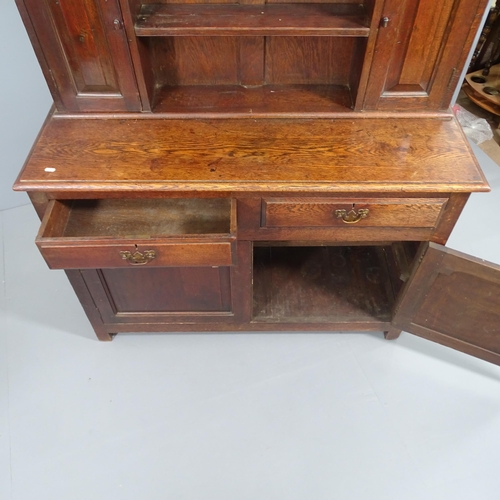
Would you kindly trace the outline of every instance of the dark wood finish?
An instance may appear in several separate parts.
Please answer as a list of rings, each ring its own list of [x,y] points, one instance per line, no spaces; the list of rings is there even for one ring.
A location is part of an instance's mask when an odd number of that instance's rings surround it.
[[[227,267],[218,267],[174,268],[138,269],[104,269],[100,270],[88,269],[79,271],[91,295],[99,304],[99,310],[103,323],[113,326],[110,331],[124,331],[128,325],[149,324],[151,329],[146,331],[157,331],[162,328],[171,331],[189,324],[234,323],[229,277],[230,273]],[[125,293],[121,287],[137,286],[135,294]]]
[[[241,75],[241,80],[247,82],[246,85],[258,85],[250,88],[243,85],[216,85],[208,86],[196,85],[166,86],[159,89],[156,95],[155,113],[160,113],[169,118],[181,118],[186,116],[204,118],[208,116],[224,116],[228,118],[243,117],[267,117],[272,116],[282,118],[301,116],[306,117],[320,116],[327,117],[348,111],[351,105],[351,94],[347,85],[317,85],[307,84],[285,85],[259,85],[258,79],[258,70],[254,75],[249,71]]]
[[[240,78],[240,41],[238,37],[195,36],[191,37],[169,37],[153,38],[148,40],[155,79],[155,83],[158,88],[165,86],[192,85],[226,85],[239,84]]]
[[[354,223],[358,227],[434,227],[437,223],[447,200],[442,198],[433,198],[429,199],[415,198],[366,199],[358,198],[347,199],[317,198],[313,199],[307,198],[272,198],[263,200],[262,211],[262,227],[288,227],[345,226],[346,222],[335,213],[339,210],[344,210],[347,214],[351,211],[368,210],[367,216]]]
[[[316,116],[329,117],[348,111],[351,105],[351,94],[347,85],[316,85],[310,84],[278,85],[270,84],[250,88],[242,85],[207,86],[192,86],[164,87],[158,92],[155,111],[171,118],[181,118],[186,116],[203,118],[216,116],[229,118],[242,117],[262,117],[291,118],[299,116],[304,118]]]
[[[42,223],[37,243],[50,266],[65,270],[100,340],[110,340],[116,332],[163,331],[382,331],[393,340],[403,328],[499,364],[500,357],[498,323],[500,284],[499,266],[483,264],[423,242],[445,243],[470,193],[489,189],[463,134],[448,106],[487,0],[301,0],[291,3],[284,0],[134,0],[16,0],[57,107],[51,112],[14,187],[28,192]]]
[[[156,89],[153,100],[154,111],[172,117],[202,117],[223,115],[248,117],[263,116],[330,116],[334,113],[349,112],[352,107],[351,88],[357,88],[358,73],[361,69],[360,59],[366,42],[357,38],[282,36],[257,37],[185,36],[179,37],[155,37],[148,39],[150,64],[153,68]],[[357,71],[350,72],[350,65],[357,66]]]
[[[70,0],[60,0],[56,2],[45,0],[17,0],[39,59],[46,70],[45,75],[53,96],[60,111],[139,111],[141,107],[135,78],[119,5],[117,0],[84,0],[77,2]]]
[[[253,321],[264,322],[291,323],[342,322],[379,322],[390,321],[394,297],[387,277],[388,271],[385,256],[381,247],[259,247],[254,249],[254,300]]]
[[[264,69],[265,63],[264,59],[265,53],[265,37],[259,37],[245,36],[239,39],[239,56],[240,60],[239,73],[239,82],[244,89],[247,86],[262,86],[264,79]],[[216,104],[215,107],[217,110],[221,110],[222,106]],[[206,88],[208,94],[210,94],[210,87]],[[206,102],[210,98],[206,95]],[[222,94],[223,89],[219,90]],[[255,102],[255,107],[258,105]],[[204,113],[207,113],[205,108]]]
[[[287,192],[324,192],[442,193],[488,191],[488,186],[456,121],[363,119],[358,121],[344,120],[216,120],[210,121],[176,120],[94,120],[53,118],[45,128],[15,186],[16,190],[41,191],[119,191],[135,197],[139,194],[153,191],[236,192],[262,191]]]
[[[392,226],[382,227],[364,227],[357,224],[345,224],[333,226],[273,227],[262,227],[262,198],[257,196],[239,195],[238,200],[239,213],[238,220],[238,234],[240,238],[258,241],[323,241],[330,244],[350,242],[411,241],[432,241],[444,244],[449,236],[454,225],[469,195],[464,193],[427,193],[427,200],[431,203],[434,198],[448,199],[439,217],[437,225],[433,228],[403,227]],[[285,204],[297,198],[290,198],[284,193],[265,193],[260,196],[270,199],[280,200]],[[302,199],[308,199],[313,206],[317,199],[324,200],[322,193],[305,193],[300,195]],[[389,193],[385,192],[384,197],[388,204],[392,200],[401,200],[397,193]],[[336,193],[336,199],[340,202],[344,199],[352,201],[352,197],[347,193]],[[418,193],[407,193],[405,198],[411,206],[411,198],[422,199]],[[359,199],[370,199],[370,195],[359,192]]]
[[[46,193],[40,192],[29,192],[28,194],[31,202],[40,220],[42,220],[46,212],[47,207],[50,200],[49,199]]]
[[[228,267],[174,267],[170,268],[157,268],[103,269],[99,271],[101,280],[109,296],[114,312],[114,320],[128,322],[137,320],[139,315],[143,321],[146,316],[151,316],[158,321],[158,315],[163,320],[165,315],[179,316],[188,313],[231,312],[230,276]]]
[[[137,253],[154,252],[153,260],[143,264],[149,267],[180,266],[228,266],[233,264],[234,228],[235,222],[231,222],[232,213],[230,200],[223,199],[207,200],[190,199],[186,200],[94,200],[71,203],[65,203],[54,200],[50,202],[36,242],[49,267],[68,269],[129,267],[136,264],[122,257],[122,252]]]
[[[367,37],[370,31],[364,24],[364,13],[358,4],[295,4],[239,5],[209,4],[194,5],[172,4],[149,4],[143,5],[135,25],[136,36],[195,36],[212,35],[221,36],[236,35],[267,36],[272,35],[315,36],[322,35]]]
[[[85,281],[82,276],[82,272],[78,270],[66,270],[65,273],[79,299],[82,306],[96,334],[97,338],[101,341],[112,341],[116,331],[107,329],[103,321],[100,310],[102,310],[103,302],[96,297],[93,297]]]
[[[480,22],[487,0],[445,0],[439,3],[432,0],[386,0],[382,14],[390,19],[387,27],[380,27],[375,49],[375,53],[364,102],[363,109],[444,109],[448,107]]]
[[[395,326],[430,340],[500,365],[500,266],[430,243],[424,247],[420,261],[406,287],[393,322]]]
[[[384,332],[384,338],[387,340],[394,340],[400,337],[401,332],[402,331],[396,328],[390,328],[389,330],[385,331]]]
[[[112,200],[100,199],[75,201],[71,205],[71,209],[62,236],[69,237],[128,237],[149,238],[184,235],[227,234],[231,233],[231,200],[227,198],[206,199],[194,198],[187,199],[122,199]]]
[[[359,40],[351,38],[298,36],[291,37],[283,36],[271,36],[266,38],[266,69],[265,82],[269,84],[324,84],[345,85],[349,83],[351,73],[350,68],[354,50]]]
[[[126,239],[113,243],[103,240],[79,241],[75,239],[51,238],[37,237],[36,243],[48,265],[52,269],[90,269],[98,267],[106,268],[129,267],[133,264],[121,257],[122,252],[141,253],[154,251],[155,258],[146,264],[149,267],[182,266],[227,266],[233,264],[233,246],[231,242],[217,241],[197,242],[190,239],[189,243],[182,240],[175,242],[166,243],[162,240],[155,239],[150,241],[137,239]]]
[[[155,86],[153,69],[147,43],[142,39],[135,37],[134,23],[142,5],[142,0],[119,0],[122,13],[124,28],[128,40],[132,62],[143,111],[150,113],[154,96]]]
[[[367,17],[366,21],[370,28],[370,34],[364,45],[358,44],[352,63],[352,80],[350,84],[353,91],[353,96],[356,96],[354,108],[357,112],[363,110],[364,106],[364,99],[375,53],[375,48],[381,20],[384,16],[383,15],[384,2],[379,0],[370,0],[365,2],[365,10]],[[360,48],[365,49],[360,52]]]

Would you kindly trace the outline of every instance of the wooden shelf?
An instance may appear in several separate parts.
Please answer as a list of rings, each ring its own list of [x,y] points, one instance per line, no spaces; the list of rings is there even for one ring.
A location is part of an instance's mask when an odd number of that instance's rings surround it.
[[[194,4],[190,5],[172,4],[147,4],[142,7],[135,26],[136,36],[277,36],[337,36],[368,37],[370,29],[365,26],[363,7],[356,4],[293,4],[237,5]]]
[[[253,294],[254,300],[253,321],[277,323],[316,322],[357,322],[390,321],[394,299],[394,291],[391,284],[388,255],[391,251],[391,247],[258,247],[254,248],[254,281]]]
[[[156,98],[155,112],[174,117],[212,117],[219,116],[236,117],[245,116],[256,117],[260,116],[271,117],[312,117],[325,116],[350,111],[352,105],[349,87],[339,85],[268,85],[248,88],[238,85],[216,85],[212,86],[167,86],[158,91]]]

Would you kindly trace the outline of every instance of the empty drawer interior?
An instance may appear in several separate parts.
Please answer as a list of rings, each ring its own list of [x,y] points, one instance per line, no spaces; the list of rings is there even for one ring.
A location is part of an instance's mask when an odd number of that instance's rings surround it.
[[[115,238],[152,238],[188,235],[204,235],[227,234],[232,233],[231,200],[226,198],[205,199],[99,199],[62,201],[54,208],[51,219],[47,224],[42,237],[55,237],[78,238],[84,237]]]

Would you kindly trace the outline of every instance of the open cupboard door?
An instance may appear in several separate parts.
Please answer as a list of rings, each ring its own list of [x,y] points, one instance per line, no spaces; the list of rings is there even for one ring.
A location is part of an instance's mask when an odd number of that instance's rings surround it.
[[[500,266],[446,248],[438,244],[428,243],[423,246],[419,264],[415,268],[404,290],[393,321],[395,327],[490,362],[500,365]]]

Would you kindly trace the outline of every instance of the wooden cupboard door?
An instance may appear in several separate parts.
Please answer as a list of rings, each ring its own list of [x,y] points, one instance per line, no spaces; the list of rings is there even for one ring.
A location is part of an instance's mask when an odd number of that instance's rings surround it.
[[[136,81],[118,0],[17,0],[18,6],[59,111],[95,112],[104,111],[140,111],[141,107]]]
[[[438,244],[430,243],[424,246],[421,261],[413,272],[397,307],[393,325],[401,329],[487,361],[500,365],[500,266],[446,248]]]
[[[163,268],[142,268],[118,269],[80,270],[81,274],[104,323],[174,323],[219,321],[232,318],[231,283],[229,267],[165,267]]]
[[[444,110],[448,108],[459,79],[488,0],[386,0],[380,22],[373,60],[363,107],[367,110],[438,110]]]

